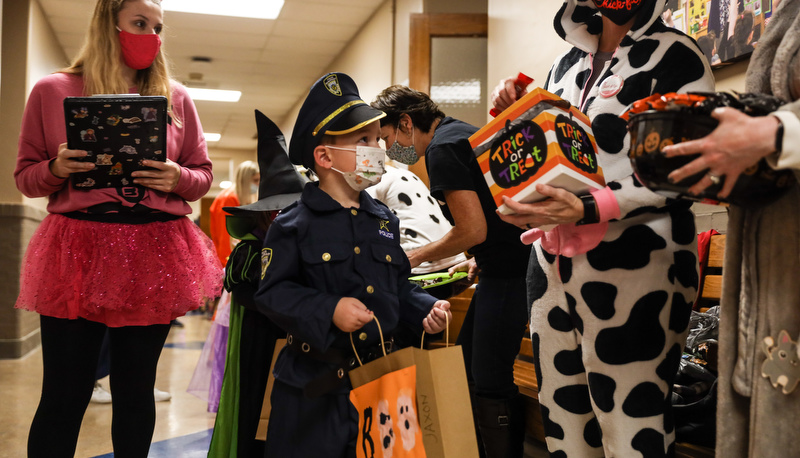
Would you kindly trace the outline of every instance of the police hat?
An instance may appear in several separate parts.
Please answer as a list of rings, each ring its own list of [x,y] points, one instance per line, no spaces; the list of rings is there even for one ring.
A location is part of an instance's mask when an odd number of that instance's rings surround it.
[[[385,113],[372,107],[360,98],[356,84],[349,76],[343,73],[328,73],[314,83],[299,112],[293,131],[289,148],[289,157],[294,164],[303,165],[308,168],[314,168],[313,150],[319,145],[323,135],[342,135],[350,133],[386,116]]]
[[[301,175],[290,162],[287,154],[285,141],[282,133],[275,123],[257,109],[255,114],[258,137],[257,151],[260,176],[258,196],[259,200],[251,204],[235,207],[223,207],[223,210],[229,213],[226,217],[226,226],[231,236],[240,239],[254,228],[258,217],[257,213],[282,209],[300,198],[304,186],[309,180]]]

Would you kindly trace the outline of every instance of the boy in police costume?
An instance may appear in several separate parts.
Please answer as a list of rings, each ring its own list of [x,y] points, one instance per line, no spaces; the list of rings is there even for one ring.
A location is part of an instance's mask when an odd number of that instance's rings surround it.
[[[363,362],[382,355],[376,317],[387,339],[401,322],[421,332],[434,333],[442,331],[450,317],[449,302],[439,301],[408,281],[410,265],[399,243],[399,221],[386,206],[372,199],[363,189],[378,182],[383,170],[383,150],[378,147],[380,132],[379,119],[386,115],[361,100],[355,82],[343,73],[328,73],[313,85],[298,115],[290,143],[289,156],[292,162],[314,171],[320,182],[306,184],[299,201],[286,208],[274,221],[267,234],[261,255],[262,279],[256,298],[257,308],[287,332],[287,344],[274,365],[275,384],[271,396],[272,408],[267,436],[265,457],[356,457],[358,414],[349,400],[350,383],[346,372],[356,365],[350,333],[356,350]]]

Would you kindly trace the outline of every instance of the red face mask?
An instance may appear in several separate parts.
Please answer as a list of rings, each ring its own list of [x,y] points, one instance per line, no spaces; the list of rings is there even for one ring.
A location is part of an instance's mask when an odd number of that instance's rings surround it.
[[[616,24],[621,25],[625,24],[633,18],[639,9],[645,2],[645,0],[593,0],[595,4],[605,18],[606,17]]]
[[[161,41],[159,34],[135,34],[120,30],[119,37],[123,57],[127,66],[133,69],[140,70],[148,68],[152,64],[160,49]]]

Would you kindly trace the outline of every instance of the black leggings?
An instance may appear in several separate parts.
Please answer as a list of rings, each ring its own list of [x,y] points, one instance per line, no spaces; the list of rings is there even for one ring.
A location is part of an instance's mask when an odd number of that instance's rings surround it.
[[[41,316],[43,372],[42,396],[30,430],[28,442],[28,456],[54,458],[74,456],[81,423],[92,394],[100,349],[104,335],[108,329],[111,356],[110,385],[113,396],[111,432],[115,458],[133,457],[142,458],[147,457],[155,423],[155,408],[153,394],[158,360],[170,328],[170,324],[109,328],[103,324],[82,319],[70,320]]]

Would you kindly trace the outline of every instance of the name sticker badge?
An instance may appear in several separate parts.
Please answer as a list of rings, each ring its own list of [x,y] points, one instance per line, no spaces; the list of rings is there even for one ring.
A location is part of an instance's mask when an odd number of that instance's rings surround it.
[[[612,75],[604,80],[601,84],[599,90],[601,96],[605,98],[609,98],[614,96],[618,94],[621,90],[624,84],[624,81],[622,77],[618,75]]]

